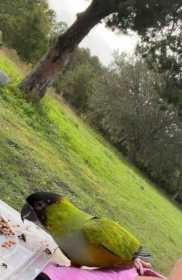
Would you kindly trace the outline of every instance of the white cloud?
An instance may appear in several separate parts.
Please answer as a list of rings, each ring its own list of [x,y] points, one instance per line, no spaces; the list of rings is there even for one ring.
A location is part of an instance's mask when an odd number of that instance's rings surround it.
[[[113,51],[117,49],[121,52],[123,51],[131,53],[134,49],[136,45],[137,40],[136,36],[128,36],[120,34],[116,34],[111,31],[104,26],[104,24],[99,24],[94,28],[82,42],[80,45],[83,47],[89,48],[91,51],[91,53],[98,56],[104,64],[109,64],[112,60],[112,55]],[[58,19],[67,22],[69,25],[73,23],[76,17],[76,14],[84,10],[88,6],[90,1],[82,0],[48,0],[51,8],[55,10],[57,15]]]

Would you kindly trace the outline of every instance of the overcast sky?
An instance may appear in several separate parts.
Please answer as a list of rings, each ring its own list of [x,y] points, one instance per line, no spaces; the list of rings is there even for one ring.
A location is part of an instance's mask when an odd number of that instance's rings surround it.
[[[99,24],[92,30],[86,38],[82,42],[80,46],[85,47],[90,49],[92,54],[98,56],[104,64],[109,64],[112,60],[112,55],[114,50],[118,50],[121,52],[123,51],[131,53],[136,45],[136,36],[128,36],[120,34],[116,34],[105,28],[104,24]],[[58,20],[65,21],[68,25],[72,24],[76,17],[76,13],[83,11],[88,5],[90,1],[82,0],[48,0],[50,7],[56,11],[57,16]]]

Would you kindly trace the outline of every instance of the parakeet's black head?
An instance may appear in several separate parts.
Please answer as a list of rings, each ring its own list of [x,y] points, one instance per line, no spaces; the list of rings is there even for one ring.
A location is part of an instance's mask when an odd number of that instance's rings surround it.
[[[24,205],[21,211],[21,217],[23,221],[25,218],[33,222],[35,222],[38,220],[41,224],[45,225],[46,223],[46,209],[48,206],[61,200],[61,196],[57,194],[48,192],[38,192],[31,194],[26,200],[27,203]]]

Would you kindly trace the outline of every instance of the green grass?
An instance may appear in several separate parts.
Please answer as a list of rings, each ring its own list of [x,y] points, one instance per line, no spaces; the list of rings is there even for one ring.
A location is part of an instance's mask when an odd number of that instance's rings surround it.
[[[61,101],[51,92],[46,96],[40,105],[36,107],[25,102],[16,86],[17,82],[21,79],[21,71],[0,51],[0,67],[12,77],[12,82],[7,87],[0,87],[0,198],[18,209],[22,206],[25,196],[35,190],[52,190],[68,196],[76,205],[94,215],[108,216],[118,221],[132,231],[153,254],[155,268],[166,273],[171,267],[174,262],[182,253],[182,211],[176,207],[136,170],[131,166],[97,134],[85,124]]]

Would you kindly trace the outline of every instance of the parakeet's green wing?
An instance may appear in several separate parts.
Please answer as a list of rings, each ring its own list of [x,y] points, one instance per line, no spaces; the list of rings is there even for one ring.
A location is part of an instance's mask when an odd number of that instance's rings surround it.
[[[104,218],[94,218],[85,223],[83,230],[84,234],[88,241],[95,245],[102,246],[104,247],[115,255],[121,257],[123,261],[127,263],[131,261],[135,253],[139,250],[140,246],[140,242],[130,233],[125,229],[117,223],[112,221],[112,220]]]

